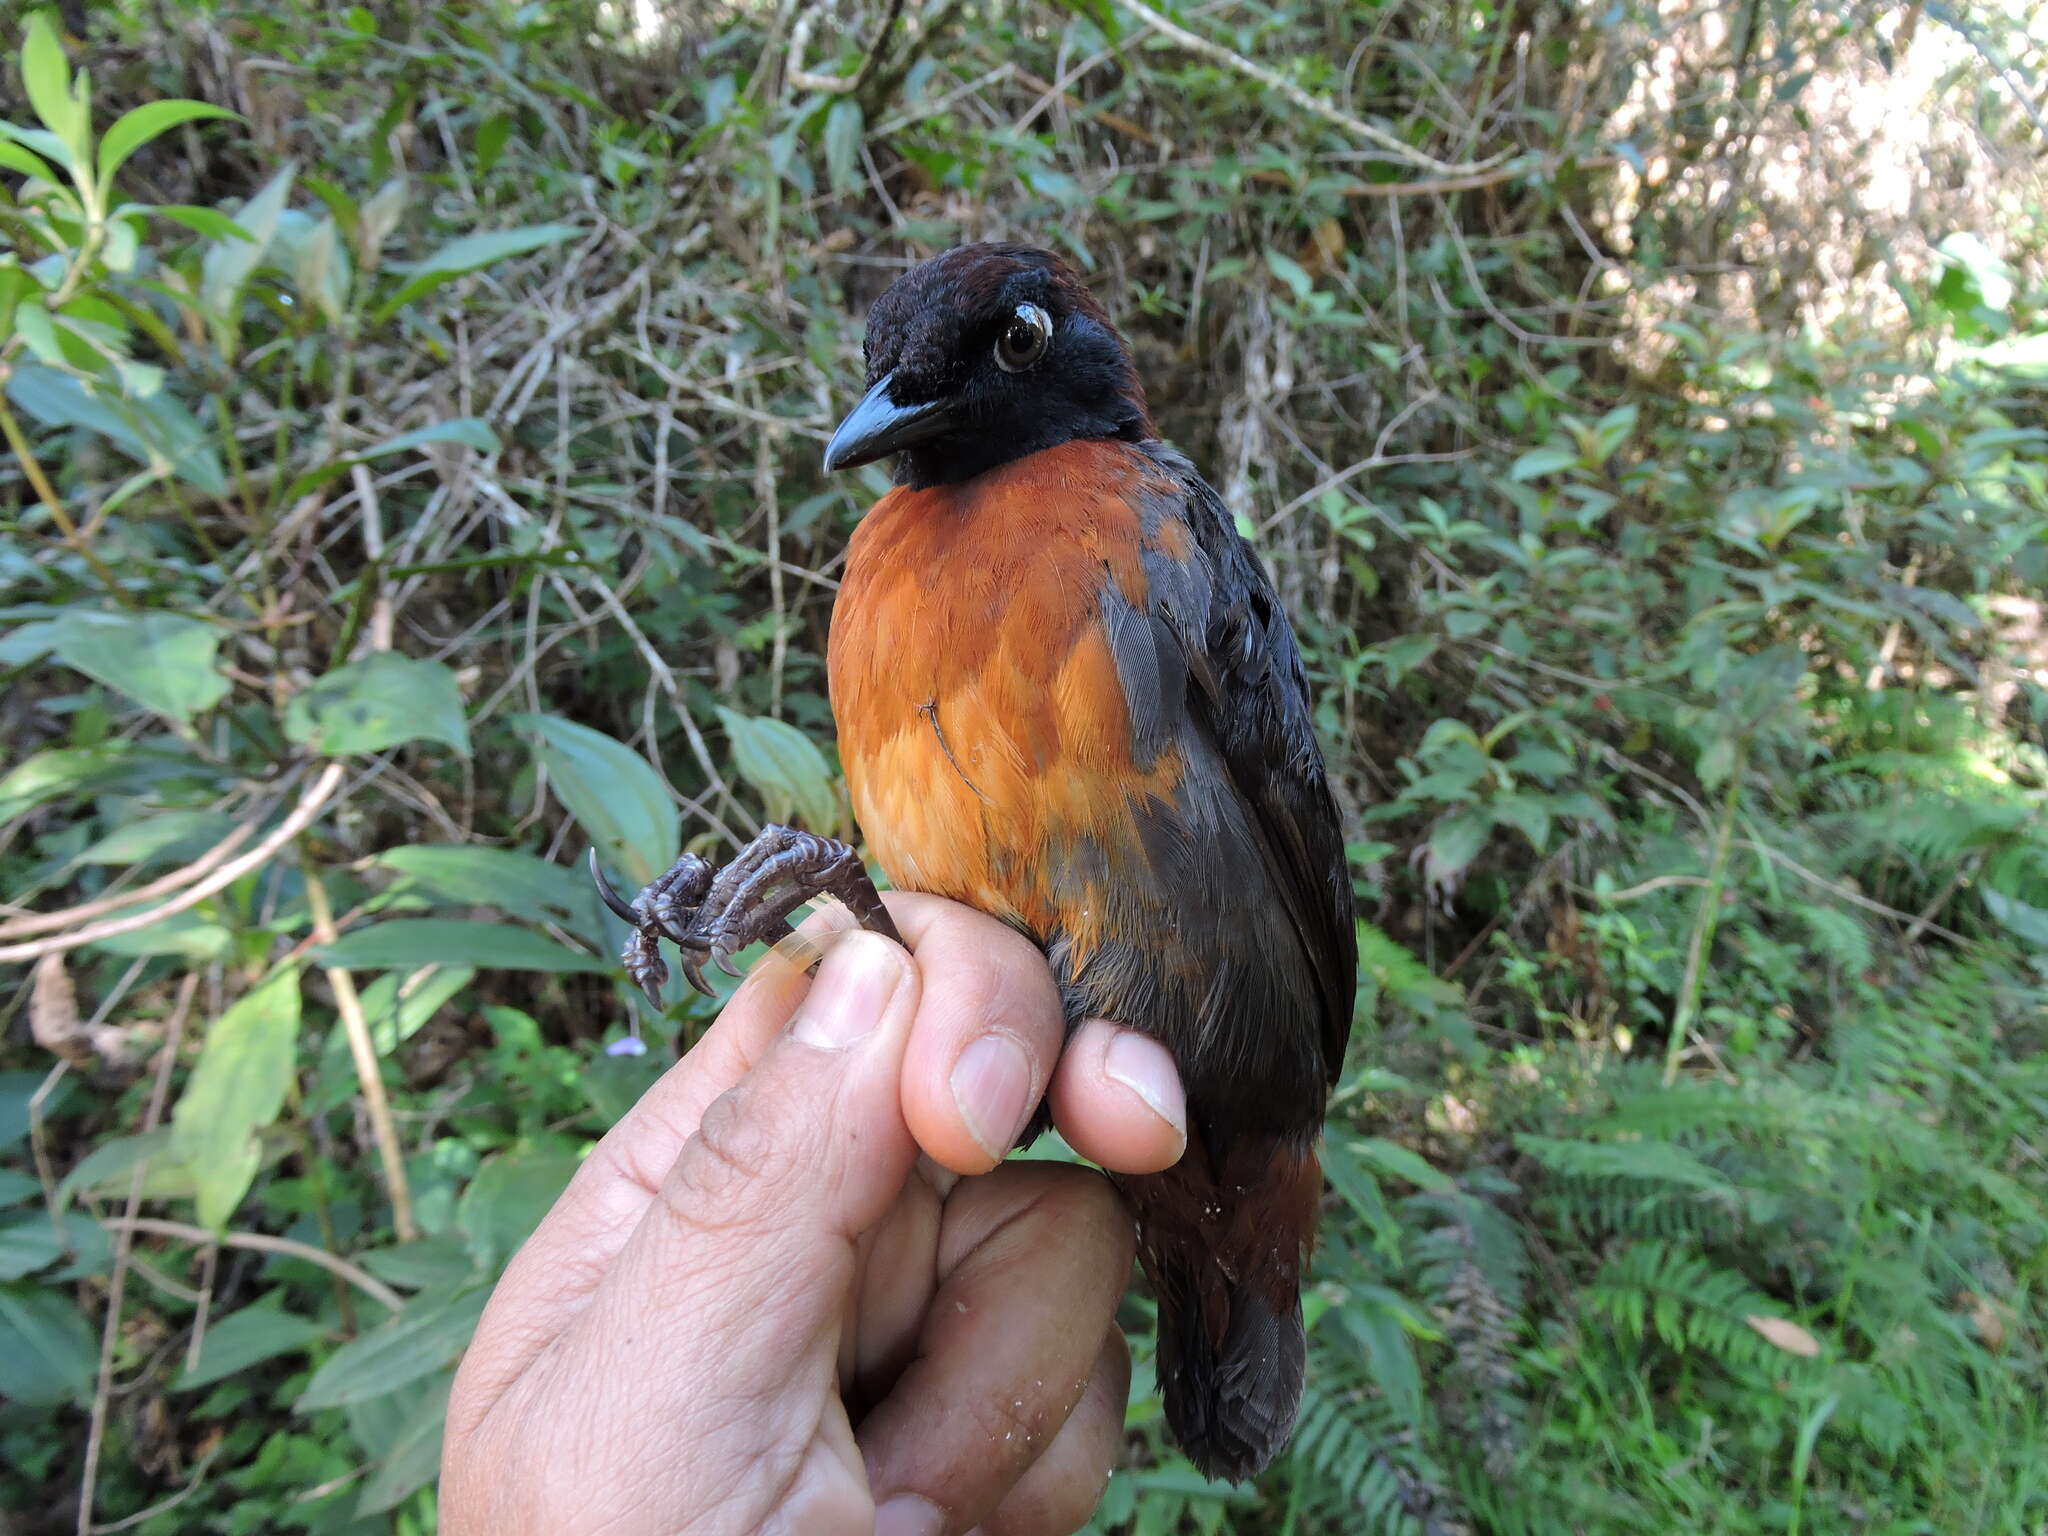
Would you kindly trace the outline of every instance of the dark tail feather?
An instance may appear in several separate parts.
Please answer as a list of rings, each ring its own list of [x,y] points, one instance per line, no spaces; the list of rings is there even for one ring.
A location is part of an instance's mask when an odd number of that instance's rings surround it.
[[[1299,1300],[1299,1274],[1314,1228],[1322,1180],[1314,1154],[1266,1142],[1254,1177],[1242,1178],[1250,1149],[1233,1149],[1222,1178],[1214,1180],[1191,1159],[1161,1175],[1121,1180],[1140,1217],[1140,1256],[1159,1300],[1158,1368],[1168,1421],[1179,1447],[1205,1475],[1243,1481],[1263,1470],[1287,1443],[1299,1409],[1305,1369],[1305,1340]]]

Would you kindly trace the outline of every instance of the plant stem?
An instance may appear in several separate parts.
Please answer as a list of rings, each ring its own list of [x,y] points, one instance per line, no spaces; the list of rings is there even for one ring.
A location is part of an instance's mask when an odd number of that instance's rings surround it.
[[[392,1208],[394,1229],[400,1241],[411,1242],[419,1236],[400,1144],[368,1025],[352,978],[346,968],[324,968],[344,1027],[383,1168]],[[336,935],[332,910],[322,883],[309,865],[304,870],[305,886],[316,935],[321,943],[331,943]]]
[[[1746,736],[1738,742],[1729,773],[1706,878],[1692,926],[1678,1004],[1672,1019],[1663,1076],[1664,1086],[1672,1086],[1678,1074],[1680,1058],[1696,1017],[1704,981],[1705,962],[1718,922],[1728,859],[1750,744]]]
[[[135,608],[135,602],[120,585],[113,572],[79,535],[79,530],[68,514],[4,398],[0,398],[0,431],[15,454],[28,480],[63,535],[64,544],[78,553],[119,603],[126,607]]]

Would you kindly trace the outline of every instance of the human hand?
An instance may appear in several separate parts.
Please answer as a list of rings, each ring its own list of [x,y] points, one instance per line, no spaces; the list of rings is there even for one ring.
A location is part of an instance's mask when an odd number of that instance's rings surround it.
[[[501,1279],[461,1366],[449,1405],[439,1513],[448,1536],[791,1532],[811,1536],[927,1536],[975,1529],[989,1536],[1063,1536],[1085,1522],[1105,1484],[1121,1438],[1130,1362],[1113,1314],[1132,1263],[1131,1224],[1106,1179],[1077,1165],[1001,1161],[1049,1080],[1055,1122],[1075,1149],[1116,1171],[1152,1172],[1176,1162],[1185,1144],[1185,1100],[1170,1057],[1155,1041],[1094,1020],[1062,1051],[1062,1009],[1043,956],[995,919],[938,898],[892,893],[887,904],[914,954],[870,933],[840,935],[811,981],[778,956],[758,965],[705,1036],[599,1144]]]

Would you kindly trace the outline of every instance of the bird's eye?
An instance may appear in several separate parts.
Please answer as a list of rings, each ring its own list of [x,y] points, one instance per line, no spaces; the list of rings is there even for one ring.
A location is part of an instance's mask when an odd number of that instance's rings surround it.
[[[1042,358],[1050,344],[1052,323],[1048,313],[1036,304],[1024,303],[1016,308],[995,347],[996,362],[1004,371],[1015,373],[1030,367]]]

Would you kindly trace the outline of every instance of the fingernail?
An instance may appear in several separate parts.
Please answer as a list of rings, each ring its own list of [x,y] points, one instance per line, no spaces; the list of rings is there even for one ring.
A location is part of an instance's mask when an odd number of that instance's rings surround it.
[[[875,1536],[941,1536],[945,1529],[945,1516],[932,1504],[918,1495],[902,1494],[891,1498],[877,1509],[874,1528]]]
[[[1108,1077],[1133,1091],[1185,1141],[1186,1135],[1185,1092],[1170,1054],[1157,1042],[1133,1031],[1120,1029],[1105,1053],[1104,1070]]]
[[[792,1037],[812,1047],[833,1050],[845,1048],[872,1031],[880,1023],[890,1001],[903,980],[906,964],[888,941],[872,935],[852,934],[840,941],[823,960],[818,975],[790,1027]]]
[[[1032,1069],[1024,1049],[1013,1035],[994,1031],[979,1038],[962,1053],[951,1075],[951,1084],[957,1108],[975,1142],[992,1158],[1001,1159],[1015,1142],[1031,1107]]]

